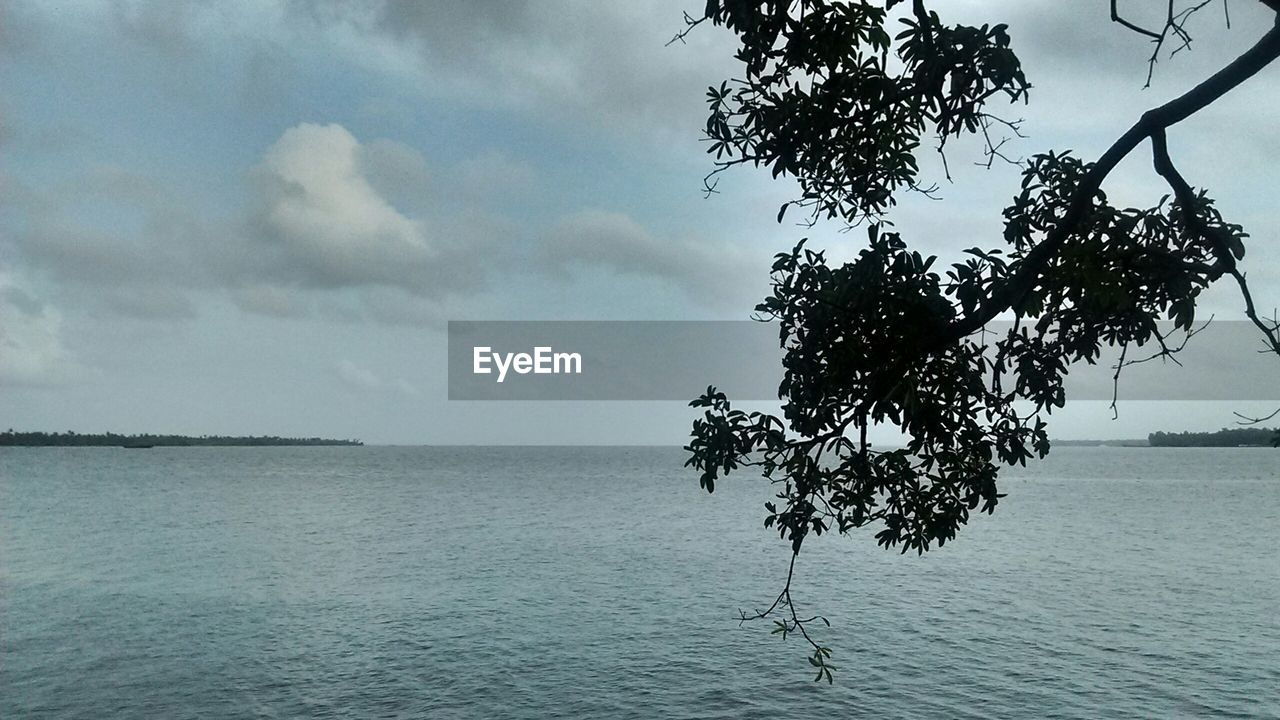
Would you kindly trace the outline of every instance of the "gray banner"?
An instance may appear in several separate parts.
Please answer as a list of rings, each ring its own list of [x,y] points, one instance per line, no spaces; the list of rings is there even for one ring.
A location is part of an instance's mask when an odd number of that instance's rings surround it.
[[[630,400],[687,401],[701,394],[708,385],[715,385],[733,399],[744,401],[774,401],[782,372],[777,326],[749,321],[449,321],[448,326],[448,391],[450,400]],[[1119,400],[1237,401],[1280,400],[1280,358],[1262,351],[1259,332],[1248,322],[1214,322],[1190,340],[1177,358],[1181,365],[1166,359],[1126,367],[1120,377]],[[1107,348],[1096,365],[1081,363],[1071,368],[1066,385],[1068,400],[1111,400],[1118,349]],[[1154,346],[1129,349],[1129,361],[1153,355]],[[1009,323],[993,323],[989,329],[998,337],[1009,330]]]

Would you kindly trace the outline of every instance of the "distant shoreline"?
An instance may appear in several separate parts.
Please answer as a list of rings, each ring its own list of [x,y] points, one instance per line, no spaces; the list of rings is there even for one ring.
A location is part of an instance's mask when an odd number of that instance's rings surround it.
[[[242,446],[363,446],[363,441],[350,439],[308,438],[296,438],[273,436],[198,436],[142,434],[128,435],[113,433],[98,434],[23,432],[8,431],[0,434],[0,447],[116,447],[131,448],[215,446],[219,447]]]
[[[1151,446],[1158,447],[1280,447],[1280,428],[1246,427],[1242,428],[1226,428],[1213,432],[1188,432],[1174,433],[1158,432],[1150,434],[1148,439]]]

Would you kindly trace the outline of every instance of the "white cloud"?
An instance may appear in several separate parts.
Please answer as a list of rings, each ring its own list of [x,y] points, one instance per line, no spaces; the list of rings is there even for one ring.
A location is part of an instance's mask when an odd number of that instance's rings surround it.
[[[387,324],[430,325],[439,322],[446,302],[459,297],[475,297],[495,275],[512,266],[525,232],[493,210],[493,199],[502,187],[534,182],[530,166],[488,153],[432,171],[416,148],[385,138],[362,142],[342,125],[303,124],[287,129],[266,151],[250,176],[259,196],[247,215],[244,257],[226,281],[241,310],[280,317],[302,314],[314,307]]]
[[[417,386],[400,377],[393,385],[394,389],[401,394],[410,397],[417,397],[421,396],[421,392]]]
[[[421,393],[418,387],[403,378],[398,378],[393,381],[386,381],[380,376],[348,359],[344,359],[333,366],[333,372],[343,383],[352,388],[364,392],[383,392],[388,394],[409,397],[418,397]]]
[[[377,375],[347,359],[344,359],[334,366],[334,372],[341,381],[353,388],[361,390],[377,390],[383,387],[383,382]]]
[[[11,244],[20,265],[58,282],[65,300],[99,315],[111,314],[150,320],[181,320],[196,317],[201,294],[226,294],[243,311],[277,317],[298,317],[313,311],[322,295],[346,293],[368,307],[356,314],[378,321],[419,324],[440,316],[438,304],[449,297],[470,296],[483,289],[493,273],[509,266],[522,234],[490,208],[494,196],[511,182],[532,183],[531,167],[488,153],[441,168],[444,180],[435,184],[425,159],[414,147],[387,138],[362,142],[341,125],[300,124],[283,132],[244,177],[253,196],[247,207],[217,219],[188,191],[159,182],[138,171],[114,165],[88,165],[62,182],[37,189],[6,181],[3,187],[13,221],[10,233],[0,233],[0,250]]]
[[[270,285],[255,284],[234,289],[231,294],[234,304],[243,311],[278,318],[289,318],[307,315],[307,306],[298,298],[296,293],[283,288]]]
[[[0,385],[56,385],[72,380],[83,372],[83,368],[74,361],[62,343],[61,334],[61,314],[14,285],[6,278],[0,275]]]
[[[326,287],[389,285],[423,293],[422,272],[434,258],[422,224],[401,214],[373,188],[361,165],[361,144],[341,125],[302,124],[286,131],[268,151],[256,174],[263,199],[254,222],[271,248],[282,253],[282,267],[304,284]]]

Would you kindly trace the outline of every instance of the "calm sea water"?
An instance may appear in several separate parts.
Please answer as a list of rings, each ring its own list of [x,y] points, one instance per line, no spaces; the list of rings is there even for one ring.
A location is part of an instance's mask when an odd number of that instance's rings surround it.
[[[824,613],[833,625],[819,636],[835,650],[836,685],[812,684],[802,643],[778,640],[763,623],[738,627],[737,609],[767,605],[785,577],[787,546],[761,525],[769,485],[744,478],[706,496],[670,449],[366,448],[0,449],[0,718],[340,718],[1163,717],[1280,717],[1280,452],[1260,450],[1061,448],[1047,461],[1006,478],[1008,497],[993,517],[980,517],[949,546],[919,558],[878,550],[869,533],[813,541],[801,557],[795,593],[802,610]]]

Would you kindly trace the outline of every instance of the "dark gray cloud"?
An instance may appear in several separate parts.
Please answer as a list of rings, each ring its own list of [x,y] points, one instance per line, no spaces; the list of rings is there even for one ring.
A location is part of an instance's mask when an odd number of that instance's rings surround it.
[[[294,319],[310,315],[310,308],[298,294],[277,286],[267,284],[244,285],[232,290],[231,297],[234,304],[243,311],[255,314],[284,319]]]
[[[575,269],[601,268],[617,275],[633,275],[664,280],[693,299],[738,302],[744,301],[744,291],[750,289],[742,282],[761,267],[753,256],[722,240],[712,239],[690,240],[657,237],[626,214],[590,209],[569,214],[561,218],[543,238],[540,247],[540,258],[545,267],[556,273],[566,273]]]
[[[183,321],[195,319],[198,315],[195,303],[181,288],[152,285],[139,287],[127,287],[106,292],[102,298],[103,304],[93,309],[91,313],[95,315],[112,314],[144,320]]]
[[[12,232],[8,239],[18,265],[57,284],[60,303],[78,305],[97,315],[115,315],[153,320],[185,320],[197,316],[190,292],[217,286],[225,260],[220,254],[223,239],[190,203],[142,175],[113,167],[89,168],[71,182],[40,191],[25,187],[12,194],[8,212]],[[113,218],[111,222],[96,221],[98,216]]]
[[[198,315],[196,294],[225,294],[242,311],[282,318],[304,317],[319,308],[349,319],[399,325],[437,325],[455,301],[489,291],[495,279],[510,273],[538,273],[568,281],[568,270],[663,278],[696,300],[742,299],[732,289],[747,267],[742,254],[726,244],[656,236],[627,214],[600,210],[574,212],[555,220],[543,232],[520,226],[495,211],[494,199],[536,195],[538,179],[534,167],[494,149],[436,169],[412,146],[384,138],[363,142],[341,125],[302,123],[283,132],[244,178],[250,202],[243,218],[213,218],[200,215],[199,204],[142,174],[111,166],[90,168],[68,183],[40,192],[17,193],[20,231],[11,240],[24,266],[51,278],[62,288],[64,301],[89,307],[95,315],[112,314],[148,320],[186,321]],[[104,212],[118,222],[96,224],[90,218]],[[525,260],[532,254],[542,261],[531,265]]]
[[[204,0],[113,0],[110,4],[110,18],[117,31],[127,38],[137,43],[166,53],[183,54],[192,52],[197,41],[193,31],[199,14],[215,7],[215,3]]]
[[[495,261],[484,252],[505,242],[507,223],[476,210],[462,219],[428,217],[440,204],[431,202],[427,163],[414,148],[385,139],[362,144],[340,125],[302,125],[286,131],[247,175],[245,184],[253,201],[244,219],[202,217],[198,203],[143,175],[116,167],[89,167],[69,182],[39,190],[17,184],[9,194],[9,243],[21,265],[58,283],[68,301],[90,307],[96,314],[111,313],[146,319],[181,320],[195,315],[194,293],[230,291],[232,300],[244,310],[282,317],[304,315],[315,291],[381,287],[404,291],[411,303],[482,290],[491,271],[502,269],[506,252]],[[391,200],[411,198],[424,213],[406,216]],[[382,299],[379,315],[389,315]]]
[[[432,167],[415,148],[391,139],[358,139],[340,124],[302,124],[283,132],[251,175],[252,207],[243,221],[200,217],[199,202],[177,196],[143,176],[106,168],[90,171],[79,187],[59,189],[38,201],[54,207],[31,211],[17,242],[24,261],[69,285],[114,289],[97,295],[102,307],[142,317],[188,318],[188,304],[175,299],[192,290],[230,288],[240,308],[284,318],[305,314],[315,292],[378,289],[380,315],[390,318],[391,296],[435,308],[410,317],[438,314],[443,300],[484,292],[496,274],[530,269],[520,265],[532,245],[540,268],[563,277],[570,268],[661,278],[697,297],[715,296],[747,267],[733,247],[719,241],[651,232],[633,218],[608,208],[567,214],[540,230],[504,218],[495,199],[536,191],[537,173],[529,163],[495,148],[446,167]],[[109,27],[129,42],[182,58],[206,41],[199,31],[226,16],[226,27],[248,32],[247,16],[274,18],[286,25],[257,27],[247,74],[263,81],[251,94],[264,106],[289,83],[276,76],[291,66],[284,42],[311,33],[341,53],[388,43],[415,56],[426,90],[466,101],[515,108],[532,121],[580,122],[627,131],[669,122],[686,136],[688,119],[701,114],[701,86],[734,70],[725,33],[700,27],[687,46],[661,47],[681,23],[677,9],[650,4],[491,2],[444,4],[397,0],[286,2],[282,11],[232,12],[217,3],[112,0],[108,7]],[[1008,22],[1036,88],[1033,105],[1009,111],[1027,117],[1030,137],[1018,150],[1073,147],[1089,158],[1148,106],[1184,85],[1210,71],[1255,35],[1262,15],[1249,3],[1233,7],[1234,28],[1228,32],[1217,14],[1206,11],[1196,18],[1197,47],[1161,64],[1154,90],[1141,92],[1148,42],[1107,20],[1105,2],[957,3],[957,20]],[[1225,106],[1208,110],[1205,117],[1247,125],[1244,131],[1224,134],[1221,144],[1260,171],[1271,162],[1264,140],[1277,132],[1264,118]],[[135,232],[106,231],[75,213],[76,198],[87,197],[140,217]],[[1113,180],[1116,191],[1132,185],[1136,197],[1161,191],[1146,171]],[[922,227],[956,228],[924,205]],[[1246,102],[1280,108],[1270,86]],[[1151,22],[1152,4],[1132,3],[1135,20]],[[1220,150],[1196,143],[1189,153],[1216,156]]]
[[[1274,14],[1257,2],[1230,2],[1231,26],[1227,26],[1220,2],[1212,3],[1185,24],[1194,42],[1184,49],[1177,41],[1166,42],[1154,71],[1151,87],[1144,90],[1153,46],[1151,40],[1109,20],[1109,3],[1104,0],[1068,3],[1040,0],[1003,4],[997,7],[969,6],[964,14],[973,14],[967,19],[1009,23],[1012,40],[1033,86],[1030,105],[1015,114],[1027,115],[1032,135],[1083,139],[1100,134],[1116,137],[1144,111],[1188,90],[1248,48],[1274,21]],[[1160,28],[1166,3],[1135,1],[1119,3],[1125,17],[1146,27]],[[1230,95],[1219,103],[1230,106],[1239,101]]]
[[[695,141],[704,116],[703,89],[738,72],[731,36],[716,28],[700,27],[684,46],[662,47],[698,3],[503,2],[120,0],[69,2],[0,1],[0,151],[0,268],[0,382],[46,385],[94,374],[78,363],[90,360],[111,380],[83,390],[7,393],[11,405],[28,396],[26,417],[55,424],[190,423],[190,407],[226,420],[228,432],[250,415],[284,423],[328,423],[376,440],[504,439],[614,442],[650,419],[648,438],[668,440],[686,430],[688,420],[646,407],[503,408],[507,414],[435,402],[439,327],[445,318],[519,315],[591,317],[670,313],[689,317],[727,307],[741,318],[767,281],[768,256],[807,234],[843,258],[866,246],[862,234],[774,225],[772,217],[787,188],[749,170],[728,175],[719,196],[698,206],[697,181],[708,167]],[[938,11],[975,22],[1007,22],[1035,85],[1031,105],[1009,111],[1028,120],[1017,154],[1068,148],[1093,159],[1147,108],[1176,95],[1243,50],[1263,30],[1257,2],[1231,3],[1234,29],[1223,29],[1219,2],[1196,19],[1196,48],[1160,64],[1152,89],[1143,91],[1147,43],[1106,20],[1104,0],[938,0]],[[1269,186],[1277,146],[1275,72],[1269,71],[1169,135],[1186,175],[1219,195],[1224,209],[1255,233],[1246,266],[1255,282],[1276,288],[1280,271]],[[999,210],[1017,189],[1017,173],[999,169],[942,189],[948,201],[905,200],[897,219],[910,241],[939,252],[999,243]],[[1163,191],[1140,151],[1107,182],[1108,193],[1150,205]],[[1239,316],[1239,302],[1224,285],[1221,306]],[[1137,12],[1158,12],[1161,2],[1126,0]],[[981,156],[957,146],[953,169]],[[422,400],[384,409],[422,386]],[[330,401],[337,388],[363,411]],[[1074,435],[1095,434],[1090,416]],[[667,186],[683,184],[691,203]]]
[[[425,159],[416,149],[403,143],[387,139],[376,139],[359,146],[356,156],[357,167],[353,169],[363,175],[376,192],[396,208],[412,208],[432,193],[431,172]]]
[[[717,83],[736,69],[731,36],[708,26],[691,35],[685,44],[663,47],[684,26],[680,6],[654,2],[602,3],[487,0],[463,3],[427,3],[410,0],[390,0],[353,3],[325,0],[287,4],[296,20],[328,28],[339,26],[369,37],[388,38],[418,54],[422,83],[430,90],[484,106],[515,107],[551,122],[582,124],[610,130],[665,138],[690,135],[689,118],[702,114],[704,87]]]

